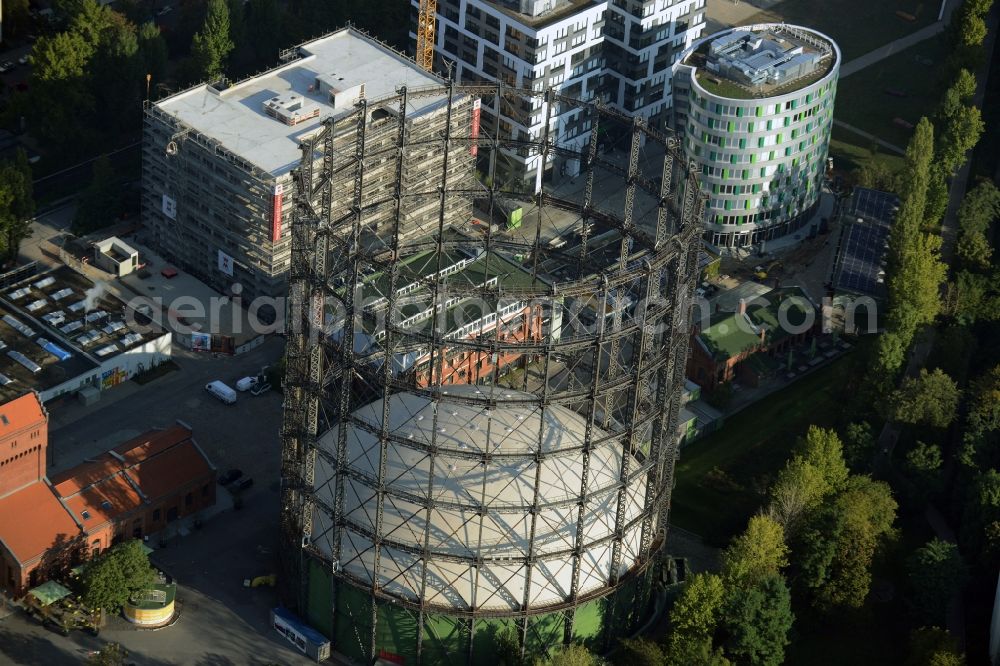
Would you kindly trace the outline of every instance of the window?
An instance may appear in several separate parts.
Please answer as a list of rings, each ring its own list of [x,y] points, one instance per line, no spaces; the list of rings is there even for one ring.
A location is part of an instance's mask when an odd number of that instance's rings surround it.
[[[202,487],[201,491],[202,497],[208,497],[209,495],[209,491],[210,489],[208,484],[207,484]]]
[[[155,522],[159,522],[161,518],[161,509],[157,509],[153,511],[153,515],[152,520]]]
[[[185,499],[185,507],[191,507],[193,504],[193,494],[189,492],[189,493],[186,494]]]

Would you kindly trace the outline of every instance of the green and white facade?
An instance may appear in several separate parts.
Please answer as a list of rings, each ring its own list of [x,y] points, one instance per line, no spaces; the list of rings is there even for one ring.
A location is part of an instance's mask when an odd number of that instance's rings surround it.
[[[760,24],[721,31],[693,45],[679,60],[674,77],[674,122],[682,138],[685,155],[700,170],[702,190],[709,198],[705,216],[705,240],[718,247],[747,247],[794,232],[809,220],[818,202],[826,167],[841,54],[833,39],[811,29],[781,24]]]

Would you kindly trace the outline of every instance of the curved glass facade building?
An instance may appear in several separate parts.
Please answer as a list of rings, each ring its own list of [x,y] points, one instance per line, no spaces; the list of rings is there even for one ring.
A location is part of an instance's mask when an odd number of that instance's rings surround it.
[[[739,27],[716,33],[693,45],[678,61],[674,78],[674,119],[683,141],[684,153],[701,171],[701,186],[708,199],[705,217],[705,240],[719,247],[744,247],[789,234],[809,220],[818,202],[827,159],[841,55],[839,48],[829,37],[808,28],[783,24],[759,24]]]

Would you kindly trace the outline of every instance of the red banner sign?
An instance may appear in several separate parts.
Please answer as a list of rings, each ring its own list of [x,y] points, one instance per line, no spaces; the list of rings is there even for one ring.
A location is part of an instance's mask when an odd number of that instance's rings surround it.
[[[279,183],[275,185],[272,200],[272,220],[271,218],[272,227],[271,231],[272,235],[272,242],[276,242],[280,240],[282,231],[282,213],[283,191],[283,185]]]
[[[478,146],[476,142],[478,138],[480,129],[481,99],[475,99],[472,110],[472,120],[470,137],[472,141],[470,148],[471,155],[476,156],[478,152]]]

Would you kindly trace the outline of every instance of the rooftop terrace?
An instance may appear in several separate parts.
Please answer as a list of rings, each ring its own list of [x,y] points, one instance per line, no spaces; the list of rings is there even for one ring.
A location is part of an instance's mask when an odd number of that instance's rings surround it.
[[[698,83],[711,94],[738,99],[769,97],[785,94],[809,85],[825,77],[839,60],[839,51],[832,41],[818,33],[802,28],[780,24],[764,24],[737,28],[711,36],[699,44],[689,53],[684,62],[695,68]]]

